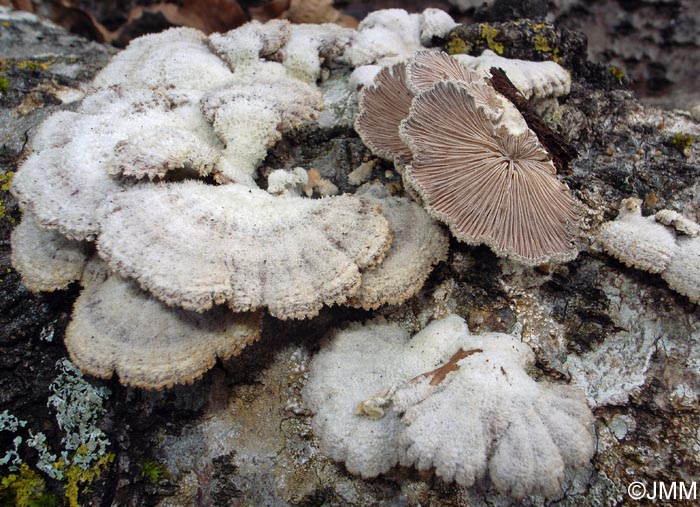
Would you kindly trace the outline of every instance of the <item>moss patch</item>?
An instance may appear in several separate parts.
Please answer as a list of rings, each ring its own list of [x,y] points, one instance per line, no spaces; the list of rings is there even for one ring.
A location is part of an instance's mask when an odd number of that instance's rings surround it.
[[[46,483],[39,475],[26,464],[22,464],[18,472],[0,478],[0,505],[13,505],[17,507],[57,507],[60,503],[59,498],[54,495],[49,494],[46,490]]]
[[[625,77],[625,75],[624,71],[620,68],[615,66],[611,66],[610,71],[613,76],[619,81],[622,82]]]

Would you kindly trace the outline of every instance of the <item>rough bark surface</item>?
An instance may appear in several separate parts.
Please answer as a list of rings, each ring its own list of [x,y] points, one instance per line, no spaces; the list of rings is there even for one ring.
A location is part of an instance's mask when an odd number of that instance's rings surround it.
[[[431,319],[452,311],[467,318],[472,332],[521,330],[523,338],[536,352],[540,374],[559,379],[574,378],[595,409],[598,450],[594,463],[577,474],[565,496],[548,506],[639,505],[625,493],[630,482],[687,481],[700,476],[698,424],[700,417],[700,312],[697,306],[670,290],[661,278],[628,268],[589,245],[599,225],[613,217],[621,199],[634,195],[643,198],[645,215],[663,208],[674,209],[697,221],[700,217],[700,169],[698,144],[680,150],[671,125],[700,129],[687,112],[663,112],[641,107],[632,95],[608,79],[609,71],[586,63],[576,34],[558,45],[560,57],[575,71],[572,92],[557,111],[545,119],[551,128],[566,135],[580,155],[562,178],[588,208],[587,231],[579,258],[563,266],[526,270],[499,260],[490,251],[452,242],[449,259],[434,271],[421,293],[401,306],[370,312],[338,308],[324,309],[315,320],[291,323],[265,318],[262,339],[236,358],[219,365],[194,384],[154,394],[108,382],[111,393],[101,427],[109,437],[117,460],[81,499],[84,505],[195,506],[203,505],[452,506],[510,505],[507,500],[484,488],[464,490],[404,468],[378,479],[363,482],[320,454],[300,393],[308,363],[326,331],[343,323],[383,314],[415,333]],[[7,409],[29,422],[27,427],[45,432],[51,445],[60,447],[60,435],[52,411],[47,409],[48,385],[57,375],[55,362],[66,353],[61,341],[78,288],[39,296],[28,292],[10,265],[9,236],[21,212],[3,185],[0,200],[0,412]],[[22,15],[7,18],[0,29],[0,44],[5,50],[0,71],[10,87],[0,93],[0,172],[4,185],[22,157],[27,137],[41,120],[58,109],[70,109],[83,84],[104,64],[111,50],[70,35],[48,23]],[[305,131],[271,149],[264,165],[279,168],[311,165],[343,190],[352,190],[346,175],[369,155],[351,129]],[[500,33],[514,34],[502,40],[508,54],[524,58],[533,55],[526,36],[515,36],[531,28],[512,23]],[[399,189],[400,179],[389,162],[379,162],[372,174]],[[164,469],[155,482],[141,475],[145,462],[157,462]],[[0,432],[0,449],[11,448],[11,436]],[[677,500],[674,505],[691,507],[695,500]],[[60,494],[62,485],[50,483],[51,490]],[[533,498],[522,505],[545,505]]]

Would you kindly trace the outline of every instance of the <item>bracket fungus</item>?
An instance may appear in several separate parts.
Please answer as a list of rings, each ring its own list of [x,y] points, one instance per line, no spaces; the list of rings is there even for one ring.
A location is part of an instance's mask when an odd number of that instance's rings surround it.
[[[273,62],[269,62],[265,65],[258,65],[253,72],[245,72],[238,75],[223,87],[213,90],[203,97],[201,105],[203,113],[225,144],[217,170],[217,179],[222,182],[234,182],[256,187],[253,177],[257,167],[267,154],[267,149],[282,137],[282,133],[296,129],[305,123],[315,118],[322,105],[321,93],[314,87],[289,75],[283,66]]]
[[[309,381],[303,392],[306,403],[315,414],[312,423],[315,434],[320,438],[322,451],[334,459],[345,463],[350,472],[369,478],[386,472],[397,464],[414,465],[421,470],[433,469],[439,477],[468,487],[488,476],[497,490],[518,499],[528,495],[556,496],[561,493],[566,472],[585,465],[594,455],[593,417],[583,395],[571,387],[534,381],[526,372],[534,363],[534,355],[528,346],[507,335],[496,333],[471,336],[463,319],[453,315],[432,323],[411,339],[399,326],[376,320],[364,326],[356,324],[337,332],[311,363]]]
[[[116,55],[110,62],[95,78],[92,84],[96,88],[105,88],[115,85],[123,85],[133,88],[176,89],[180,95],[196,96],[200,93],[220,86],[230,79],[231,71],[227,64],[209,50],[208,37],[198,30],[187,28],[173,28],[163,32],[142,37],[132,40],[127,48]]]
[[[142,286],[167,304],[201,312],[225,301],[233,311],[248,311],[266,307],[272,315],[281,318],[307,318],[315,315],[324,304],[342,303],[359,287],[362,269],[371,267],[381,261],[390,244],[390,228],[377,206],[349,195],[316,200],[293,197],[278,199],[264,191],[231,184],[213,187],[193,180],[179,183],[132,189],[114,196],[105,208],[98,250],[121,275],[137,279]],[[187,259],[187,266],[182,266],[182,259]]]
[[[671,289],[687,297],[694,303],[700,303],[700,228],[698,224],[672,210],[660,210],[655,216],[643,217],[641,213],[642,200],[635,198],[627,198],[622,201],[619,213],[615,220],[605,223],[598,232],[597,241],[605,251],[628,266],[660,275],[668,284]]]
[[[294,194],[315,192],[322,197],[339,190],[315,170],[271,171],[267,192],[257,186],[256,171],[271,144],[287,133],[313,123],[323,103],[317,80],[329,78],[320,66],[344,65],[345,79],[362,38],[352,30],[329,25],[313,26],[277,21],[266,24],[252,23],[222,35],[206,36],[192,29],[176,29],[136,40],[97,75],[76,112],[59,112],[48,118],[32,135],[28,155],[13,180],[12,191],[27,213],[13,236],[13,260],[31,290],[55,290],[81,279],[83,287],[65,340],[70,353],[81,369],[107,378],[116,372],[123,383],[155,389],[196,379],[220,357],[232,356],[258,337],[262,309],[280,319],[314,317],[324,305],[342,304],[370,309],[404,302],[419,290],[435,265],[447,257],[448,241],[444,231],[423,208],[405,198],[393,197],[381,186],[364,187],[358,194],[309,199]],[[470,104],[494,134],[502,100],[481,79],[440,52],[422,50],[405,63],[381,71],[376,85],[364,93],[367,108],[373,91],[377,100],[391,102],[398,90],[401,111],[384,131],[394,144],[384,155],[412,160],[415,182],[424,159],[421,141],[410,138],[422,102],[447,79],[473,95]],[[428,11],[419,16],[392,10],[366,19],[365,28],[392,32],[416,47],[453,23],[444,13]],[[84,268],[91,241],[96,245],[96,256]],[[424,196],[429,207],[438,203]],[[421,362],[414,372],[426,371]]]
[[[252,21],[223,34],[214,33],[209,36],[207,42],[211,49],[233,69],[242,65],[258,63],[259,59],[276,53],[289,39],[292,25],[287,20],[271,20],[266,23],[261,23],[257,21]]]
[[[351,47],[347,50],[347,57],[353,66],[358,67],[373,64],[384,66],[391,65],[407,60],[416,51],[422,49],[431,43],[434,37],[445,37],[456,24],[452,18],[446,13],[437,9],[429,8],[420,13],[410,14],[402,9],[387,9],[375,11],[368,14],[357,27],[357,32]]]
[[[217,358],[223,359],[240,354],[243,348],[259,339],[262,323],[262,313],[232,313],[222,306],[201,314],[167,306],[137,288],[133,284],[110,273],[105,263],[97,258],[88,263],[82,278],[83,291],[76,302],[71,322],[66,331],[65,343],[73,362],[83,371],[102,378],[110,378],[116,371],[122,384],[151,389],[161,389],[177,383],[190,383],[202,375],[213,366]]]
[[[411,165],[406,168],[405,179],[419,192],[431,214],[447,224],[455,237],[469,244],[487,244],[500,256],[507,257],[527,265],[535,265],[551,261],[559,262],[572,259],[578,253],[572,245],[572,231],[576,223],[575,202],[568,192],[568,188],[557,179],[553,164],[533,133],[528,130],[518,135],[496,130],[493,124],[466,89],[455,82],[439,82],[414,100],[408,118],[401,125],[401,135],[413,154]]]
[[[486,48],[479,57],[475,57],[467,55],[456,55],[456,59],[463,65],[477,72],[483,77],[489,77],[491,68],[501,68],[510,80],[526,99],[539,99],[554,98],[570,94],[571,78],[568,71],[553,61],[530,61],[503,57]]]
[[[634,198],[623,199],[617,218],[613,221],[608,222],[602,226],[598,234],[598,240],[607,253],[629,266],[653,273],[659,273],[665,270],[676,253],[677,247],[674,235],[669,228],[657,223],[654,217],[642,217],[641,212],[642,200]]]
[[[362,283],[357,293],[350,298],[350,305],[370,310],[385,304],[401,304],[418,292],[432,270],[433,266],[447,259],[449,243],[445,233],[430,217],[421,206],[405,198],[391,197],[385,186],[376,184],[363,187],[356,194],[380,206],[392,230],[392,244],[383,261],[375,269],[362,271]]]
[[[19,273],[23,283],[32,292],[48,292],[65,289],[72,282],[80,279],[87,259],[84,245],[80,242],[68,239],[56,231],[46,230],[37,225],[30,212],[25,212],[20,223],[14,229],[11,238],[11,245],[12,249],[11,258],[12,264]]]
[[[446,223],[456,238],[470,244],[487,244],[500,256],[505,256],[527,265],[569,261],[578,254],[573,242],[578,220],[576,202],[570,195],[567,187],[556,178],[556,171],[548,155],[515,107],[475,73],[465,68],[446,54],[432,51],[418,51],[406,62],[381,70],[372,86],[363,90],[355,128],[365,143],[378,156],[394,160],[396,167],[404,173],[404,181],[420,194],[428,211],[436,218]]]
[[[321,77],[321,63],[326,60],[331,61],[342,56],[349,46],[355,34],[354,30],[342,27],[332,23],[322,24],[296,24],[292,25],[291,35],[283,50],[283,63],[293,76],[303,81],[314,83]]]
[[[269,145],[286,133],[314,121],[323,101],[314,77],[320,62],[344,50],[355,32],[336,27],[291,27],[286,21],[267,24],[253,23],[223,35],[208,38],[195,30],[178,29],[137,39],[97,75],[76,112],[58,112],[48,118],[31,136],[28,156],[18,170],[11,188],[27,214],[15,232],[13,261],[31,290],[57,290],[82,277],[83,287],[65,340],[72,357],[83,370],[108,378],[116,371],[123,383],[155,389],[195,379],[219,358],[235,354],[259,335],[259,317],[248,313],[264,308],[278,318],[310,318],[324,305],[349,304],[371,307],[404,300],[418,290],[435,263],[446,257],[446,240],[442,231],[414,204],[382,194],[311,199],[292,195],[296,192],[317,190],[322,197],[338,190],[315,171],[276,174],[269,183],[283,198],[260,189],[254,179],[258,163],[266,156]],[[425,225],[422,235],[414,236],[396,210]],[[100,261],[94,259],[84,273],[88,243],[96,243]],[[302,82],[289,69],[312,69]],[[397,231],[396,250],[389,250],[392,242],[390,220]],[[387,267],[364,276],[382,262],[389,251]],[[236,44],[251,34],[249,46]],[[159,353],[172,365],[157,362]],[[408,254],[411,262],[399,267]]]

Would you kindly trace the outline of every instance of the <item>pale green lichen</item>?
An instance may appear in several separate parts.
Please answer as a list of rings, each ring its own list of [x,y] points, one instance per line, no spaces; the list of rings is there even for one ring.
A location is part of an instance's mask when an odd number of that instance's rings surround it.
[[[49,387],[53,394],[49,397],[48,406],[56,410],[56,417],[59,427],[65,433],[62,442],[64,449],[60,457],[69,465],[77,465],[86,470],[96,461],[106,454],[106,450],[110,443],[103,431],[97,425],[98,420],[106,411],[102,404],[111,393],[106,387],[96,387],[85,380],[82,373],[67,359],[62,359],[56,364],[62,371]],[[84,452],[77,452],[80,447]],[[74,454],[69,458],[72,450]]]
[[[0,465],[5,465],[10,474],[0,478],[0,505],[15,505],[21,507],[50,507],[59,504],[57,497],[47,494],[45,480],[31,467],[22,461],[19,450],[23,443],[37,452],[36,469],[50,478],[62,482],[66,501],[69,507],[79,507],[79,493],[87,491],[88,486],[105,471],[115,458],[114,454],[106,451],[110,443],[103,431],[98,426],[99,419],[106,411],[103,405],[110,392],[106,388],[93,386],[84,379],[82,374],[68,359],[62,359],[57,363],[60,373],[51,384],[49,388],[53,394],[49,397],[47,405],[55,410],[57,423],[64,435],[62,439],[63,449],[58,456],[50,451],[45,434],[41,432],[35,434],[29,431],[29,438],[25,440],[17,434],[12,441],[14,448],[7,451],[0,459]],[[0,431],[19,432],[27,425],[27,421],[20,419],[7,410],[0,414]]]

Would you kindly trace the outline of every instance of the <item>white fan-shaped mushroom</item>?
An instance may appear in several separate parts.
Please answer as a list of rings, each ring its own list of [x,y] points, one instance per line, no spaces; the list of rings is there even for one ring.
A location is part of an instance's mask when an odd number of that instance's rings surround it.
[[[85,246],[79,242],[67,239],[62,235],[54,231],[47,231],[38,226],[29,212],[25,212],[20,223],[14,228],[11,239],[12,252],[11,257],[13,266],[19,273],[25,286],[32,292],[46,291],[47,292],[64,289],[72,282],[80,279],[86,262]]]
[[[199,93],[218,87],[231,78],[231,72],[228,66],[208,49],[206,35],[196,30],[188,28],[173,28],[160,33],[147,35],[133,40],[126,49],[115,56],[111,61],[96,77],[93,82],[94,87],[104,88],[114,85],[125,85],[131,87],[171,88],[176,89],[181,93]]]
[[[66,331],[65,343],[73,362],[84,372],[107,379],[117,372],[121,383],[149,389],[160,389],[181,383],[190,383],[202,375],[215,364],[217,357],[223,359],[240,354],[244,347],[256,341],[260,336],[262,317],[260,313],[233,313],[224,307],[219,307],[202,314],[169,307],[135,287],[132,283],[110,274],[106,264],[99,260],[92,260],[87,266],[82,282],[84,288],[75,305],[72,320]]]
[[[544,61],[540,62],[506,58],[498,55],[492,51],[487,49],[477,58],[459,58],[465,65],[485,76],[489,76],[491,67],[503,69],[509,79],[522,94],[527,99],[533,98],[538,99],[557,97],[570,94],[571,78],[568,71],[555,62],[551,61]]]
[[[278,199],[264,191],[237,185],[212,186],[190,181],[175,184],[136,188],[115,196],[105,208],[101,234],[98,244],[100,252],[121,275],[134,278],[146,289],[166,303],[201,312],[225,301],[235,311],[247,311],[266,306],[272,315],[282,318],[302,318],[314,316],[324,304],[342,303],[358,289],[361,277],[359,270],[373,266],[381,260],[390,243],[389,225],[374,205],[351,196],[313,200],[293,197]]]
[[[654,217],[641,217],[641,200],[634,198],[629,198],[622,201],[618,217],[613,221],[605,223],[598,233],[597,240],[608,253],[627,265],[653,273],[660,273],[668,267],[670,261],[676,254],[677,248],[674,234],[666,227],[656,222]]]
[[[377,184],[361,188],[356,194],[381,206],[383,215],[387,218],[393,234],[392,245],[382,263],[374,269],[363,271],[362,282],[357,294],[350,299],[350,305],[372,310],[384,304],[400,304],[417,293],[421,288],[435,265],[447,258],[449,242],[445,233],[430,217],[421,206],[405,198],[392,197],[383,185]]]
[[[322,450],[335,459],[346,463],[349,471],[369,478],[387,471],[398,462],[425,470],[432,469],[445,480],[469,486],[488,476],[498,490],[517,498],[532,494],[550,497],[560,494],[565,471],[585,465],[592,457],[595,450],[592,428],[593,417],[582,394],[568,387],[533,381],[525,371],[534,364],[534,355],[528,346],[507,335],[493,333],[471,336],[464,320],[453,315],[432,323],[411,339],[398,327],[379,321],[337,332],[311,363],[309,381],[303,392],[307,404],[314,413],[313,428],[321,443]]]
[[[214,52],[229,64],[231,69],[236,70],[239,66],[257,63],[260,58],[276,52],[288,41],[291,29],[290,23],[285,20],[272,20],[266,23],[261,23],[257,21],[252,21],[223,34],[213,34],[209,36],[208,43]]]

